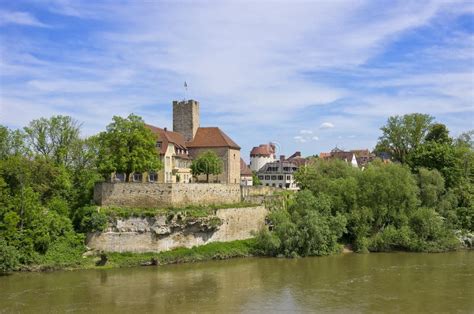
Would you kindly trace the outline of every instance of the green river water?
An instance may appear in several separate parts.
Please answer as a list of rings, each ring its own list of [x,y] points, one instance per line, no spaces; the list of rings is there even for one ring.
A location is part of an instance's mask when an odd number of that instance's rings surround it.
[[[0,277],[0,312],[62,313],[67,312],[96,313],[184,313],[193,312],[246,313],[334,312],[355,313],[381,312],[422,313],[474,313],[474,250],[450,253],[432,254],[399,253],[357,254],[295,259],[257,258],[238,259],[156,267],[142,267],[123,269],[66,271],[47,273],[20,273],[9,276]]]

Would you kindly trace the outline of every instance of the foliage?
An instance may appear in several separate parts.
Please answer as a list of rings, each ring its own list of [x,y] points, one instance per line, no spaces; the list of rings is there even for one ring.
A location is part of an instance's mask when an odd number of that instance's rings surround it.
[[[209,183],[209,175],[217,175],[222,173],[223,169],[222,160],[218,157],[216,153],[212,151],[207,151],[202,153],[195,159],[193,161],[191,165],[191,172],[193,176],[197,176],[201,174],[206,174],[206,182]]]
[[[19,265],[18,254],[18,253],[15,247],[8,245],[6,241],[2,239],[0,239],[0,274],[8,273],[17,269]]]
[[[340,249],[337,242],[345,230],[346,222],[346,218],[342,215],[338,214],[334,216],[331,215],[328,199],[323,197],[316,197],[309,191],[302,191],[296,195],[295,202],[287,209],[276,209],[268,216],[274,227],[272,231],[262,231],[257,238],[257,249],[267,255],[282,255],[290,257],[302,256],[327,255],[335,252]]]
[[[253,186],[257,186],[262,185],[262,183],[257,174],[254,170],[252,173],[252,182]]]
[[[239,257],[246,257],[255,254],[255,239],[249,239],[247,240],[240,240],[228,242],[215,242],[200,246],[195,246],[191,248],[178,248],[168,251],[157,253],[111,253],[107,254],[108,261],[105,267],[130,267],[144,265],[151,265],[153,261],[159,265],[195,262],[209,260],[217,260]]]
[[[98,150],[98,165],[99,171],[104,177],[108,177],[112,172],[125,173],[127,182],[133,172],[158,171],[161,167],[161,163],[156,150],[156,138],[152,131],[147,128],[141,117],[131,114],[126,118],[115,116],[113,118],[113,122],[108,125],[106,131],[101,133],[97,136]]]
[[[54,116],[48,119],[44,118],[31,121],[29,125],[24,128],[26,136],[26,143],[32,152],[45,158],[53,160],[55,163],[63,165],[68,165],[72,162],[71,155],[73,148],[79,141],[80,124],[69,116]]]
[[[107,215],[96,206],[86,206],[81,208],[75,212],[72,218],[72,222],[76,230],[82,233],[95,232],[99,232],[105,230],[107,225],[108,219]]]
[[[386,124],[381,128],[382,132],[382,135],[379,139],[376,150],[380,152],[388,152],[395,160],[403,163],[406,162],[407,156],[423,142],[430,128],[433,117],[425,114],[413,113],[415,114],[407,114],[403,116],[395,116],[389,117]]]

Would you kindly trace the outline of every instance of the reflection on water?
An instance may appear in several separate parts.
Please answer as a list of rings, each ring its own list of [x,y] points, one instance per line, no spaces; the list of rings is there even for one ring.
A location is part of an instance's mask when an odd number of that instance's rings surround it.
[[[318,311],[345,312],[407,312],[411,313],[430,312],[474,312],[474,252],[464,252],[429,254],[396,253],[386,254],[353,254],[318,258],[288,259],[252,258],[158,267],[146,267],[125,269],[19,274],[0,278],[0,312],[150,312],[170,313],[199,312],[310,312]]]

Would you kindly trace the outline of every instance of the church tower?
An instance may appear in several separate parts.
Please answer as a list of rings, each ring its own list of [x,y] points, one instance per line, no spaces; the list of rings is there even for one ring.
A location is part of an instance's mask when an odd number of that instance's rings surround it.
[[[184,137],[186,141],[192,141],[200,125],[199,101],[192,100],[173,101],[173,131],[181,133]]]

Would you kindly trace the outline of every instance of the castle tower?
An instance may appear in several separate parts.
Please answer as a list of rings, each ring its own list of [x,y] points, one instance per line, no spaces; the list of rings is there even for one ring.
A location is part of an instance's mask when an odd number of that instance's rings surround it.
[[[173,131],[181,133],[184,137],[186,141],[192,141],[200,125],[199,102],[193,100],[183,101],[173,101]]]

